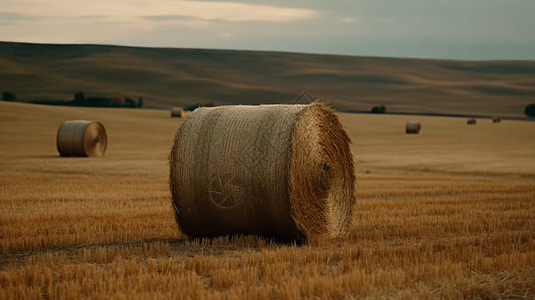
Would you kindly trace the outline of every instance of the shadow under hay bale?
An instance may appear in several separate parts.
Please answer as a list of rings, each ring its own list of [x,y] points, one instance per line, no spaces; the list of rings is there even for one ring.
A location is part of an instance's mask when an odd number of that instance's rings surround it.
[[[57,149],[61,156],[68,157],[99,157],[104,155],[107,147],[107,137],[104,126],[101,123],[97,122],[81,120],[76,120],[74,121],[66,121],[60,125],[57,135]]]
[[[421,128],[421,124],[417,121],[408,121],[406,125],[406,133],[409,134],[417,134],[420,132]]]
[[[179,226],[184,233],[196,237],[206,237],[233,234],[254,234],[285,239],[326,235],[332,237],[340,236],[348,232],[356,197],[355,169],[350,146],[350,138],[334,112],[324,104],[317,102],[310,105],[226,106],[210,108],[201,108],[183,124],[176,134],[169,158],[170,168],[170,188]]]
[[[467,119],[467,124],[470,125],[476,125],[476,120],[474,119],[469,119],[468,121]]]
[[[173,107],[171,110],[171,117],[175,117],[182,118],[186,117],[186,112],[180,107]]]

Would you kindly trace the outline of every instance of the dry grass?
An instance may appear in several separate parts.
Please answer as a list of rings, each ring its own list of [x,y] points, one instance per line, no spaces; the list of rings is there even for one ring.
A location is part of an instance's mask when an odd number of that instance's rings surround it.
[[[56,108],[0,103],[0,121],[12,118],[0,126],[0,299],[381,299],[535,299],[535,163],[533,142],[524,138],[533,134],[533,123],[503,121],[494,132],[478,122],[478,132],[466,131],[465,119],[423,118],[424,129],[418,137],[404,134],[405,118],[376,116],[340,115],[354,141],[353,151],[359,163],[358,200],[351,233],[339,240],[313,239],[302,245],[281,244],[251,236],[222,237],[211,240],[186,240],[179,234],[172,211],[168,189],[166,158],[177,121],[169,118],[168,111],[150,111]],[[108,131],[109,147],[106,156],[98,159],[60,158],[54,146],[57,125],[74,115],[101,121]],[[461,122],[463,130],[459,131],[450,122]]]

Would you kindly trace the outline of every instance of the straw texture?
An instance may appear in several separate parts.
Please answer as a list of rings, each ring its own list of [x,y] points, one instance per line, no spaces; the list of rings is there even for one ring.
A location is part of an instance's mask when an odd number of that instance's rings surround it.
[[[96,157],[103,156],[107,147],[107,137],[104,126],[100,123],[96,122],[81,120],[76,120],[72,121],[66,121],[60,125],[57,135],[57,149],[61,156],[69,156],[82,157],[86,156],[91,157]]]
[[[417,134],[420,132],[421,128],[421,124],[417,121],[408,121],[406,125],[406,133],[409,134]]]
[[[334,237],[342,235],[348,231],[356,197],[355,173],[353,159],[350,149],[350,138],[335,114],[324,104],[316,102],[310,105],[225,106],[212,108],[201,108],[185,122],[177,132],[169,157],[170,169],[170,187],[179,225],[184,233],[194,236],[213,236],[231,234],[258,234],[270,236],[295,238],[302,236],[328,235]]]
[[[180,107],[173,107],[171,110],[171,117],[177,117],[182,118],[186,117],[186,112]]]

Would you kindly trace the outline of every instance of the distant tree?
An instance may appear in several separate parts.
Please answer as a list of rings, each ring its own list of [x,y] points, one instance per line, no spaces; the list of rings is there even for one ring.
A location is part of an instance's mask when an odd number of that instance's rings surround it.
[[[136,108],[137,106],[135,102],[130,98],[125,98],[125,102],[124,106],[127,107],[132,108]]]
[[[525,114],[529,117],[535,117],[535,104],[530,104],[525,107]]]
[[[111,106],[111,99],[106,97],[87,97],[84,102],[84,106],[95,107],[107,107]]]
[[[140,96],[137,103],[137,107],[140,108],[144,107],[143,106],[143,98],[141,97]]]
[[[118,96],[116,96],[112,98],[112,101],[110,101],[110,106],[113,107],[120,107],[124,106],[124,102],[122,97]]]
[[[186,107],[183,109],[187,111],[192,111],[201,106],[201,103],[196,103],[198,104],[194,104]]]
[[[380,114],[385,113],[386,109],[385,106],[381,105],[382,106],[376,106],[372,108],[371,113]]]
[[[74,99],[74,103],[77,105],[83,105],[85,101],[85,96],[83,92],[79,91],[75,93]]]
[[[184,110],[189,111],[193,111],[198,108],[201,107],[214,107],[214,104],[211,102],[207,102],[209,103],[203,103],[205,104],[198,103],[185,107]]]
[[[2,100],[7,101],[16,101],[16,95],[13,93],[6,91],[4,91],[3,94]]]

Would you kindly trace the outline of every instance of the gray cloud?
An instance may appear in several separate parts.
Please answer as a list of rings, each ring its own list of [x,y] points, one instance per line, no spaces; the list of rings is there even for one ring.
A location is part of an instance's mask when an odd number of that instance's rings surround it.
[[[21,14],[12,12],[0,12],[0,22],[11,22],[15,21],[24,20],[28,19],[28,18]]]
[[[101,20],[106,18],[106,16],[102,15],[85,15],[87,16],[83,16],[79,17],[82,19],[86,19]]]
[[[159,9],[145,12],[131,14],[134,18],[118,19],[112,14],[108,14],[108,19],[124,23],[119,32],[93,26],[101,21],[94,15],[77,25],[77,42],[105,43],[137,46],[264,50],[351,55],[461,59],[535,59],[535,36],[532,31],[535,26],[535,1],[509,0],[448,0],[381,0],[232,0],[233,3],[256,4],[275,7],[303,9],[318,12],[316,16],[281,22],[275,22],[266,17],[244,18],[245,12],[240,10],[230,17],[223,18],[216,16],[204,18],[197,13],[186,16],[179,15],[182,11],[168,11]],[[34,33],[16,21],[27,19],[20,9],[7,13],[0,13],[0,24],[15,24],[19,33]],[[65,34],[55,28],[66,28],[45,24],[42,30],[43,34],[51,33],[63,38]],[[211,0],[206,2],[229,2],[229,0]],[[270,16],[270,11],[260,11]],[[67,27],[70,20],[63,20]]]
[[[192,20],[197,18],[178,15],[155,15],[153,16],[142,16],[141,18],[148,20],[159,22],[169,21],[184,20]]]

